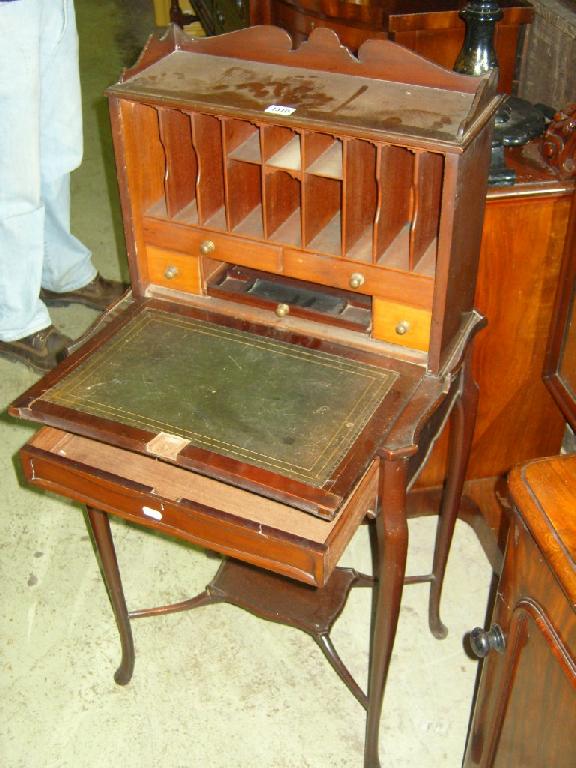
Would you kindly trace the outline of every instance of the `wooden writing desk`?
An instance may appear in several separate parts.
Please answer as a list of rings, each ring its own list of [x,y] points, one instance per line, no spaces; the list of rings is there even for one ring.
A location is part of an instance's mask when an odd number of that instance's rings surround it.
[[[405,577],[407,544],[406,495],[448,417],[453,419],[450,458],[431,573],[409,579],[431,583],[429,627],[438,638],[447,632],[439,617],[440,593],[472,435],[477,393],[469,368],[470,341],[484,321],[472,307],[490,146],[490,120],[498,104],[493,78],[470,78],[443,70],[390,43],[373,41],[354,59],[329,30],[320,30],[295,52],[284,31],[267,26],[194,42],[174,31],[150,43],[136,66],[109,92],[133,293],[112,310],[73,355],[12,404],[11,413],[47,424],[21,452],[28,481],[86,504],[119,629],[124,654],[115,680],[127,684],[135,667],[130,618],[184,609],[224,599],[309,631],[367,712],[365,767],[377,768],[379,720]],[[230,560],[203,594],[178,605],[127,612],[107,515],[117,515],[266,570],[260,574]],[[377,583],[368,694],[360,690],[332,648],[328,633],[352,586]],[[341,553],[363,518],[375,519],[379,555],[375,578],[335,569]]]

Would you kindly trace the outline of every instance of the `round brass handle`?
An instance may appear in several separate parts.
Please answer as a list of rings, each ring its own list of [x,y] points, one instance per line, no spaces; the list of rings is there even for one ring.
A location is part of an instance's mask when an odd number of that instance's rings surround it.
[[[354,289],[361,287],[365,283],[365,278],[363,274],[359,273],[353,273],[350,277],[349,282],[349,286]]]
[[[204,240],[200,245],[200,250],[201,254],[206,256],[211,254],[215,252],[216,248],[215,243],[210,240]]]
[[[395,328],[395,332],[399,335],[405,335],[410,329],[410,324],[408,321],[404,320],[398,323]]]
[[[168,279],[172,279],[178,276],[179,272],[179,270],[176,266],[172,265],[169,265],[165,268],[164,273],[164,277]]]
[[[500,653],[503,653],[506,647],[506,642],[504,634],[500,626],[496,623],[489,631],[476,627],[470,634],[470,645],[473,652],[478,658],[484,658],[491,650],[495,650]]]
[[[284,303],[279,303],[276,307],[275,311],[278,317],[284,317],[288,315],[290,311],[290,308],[288,304]]]

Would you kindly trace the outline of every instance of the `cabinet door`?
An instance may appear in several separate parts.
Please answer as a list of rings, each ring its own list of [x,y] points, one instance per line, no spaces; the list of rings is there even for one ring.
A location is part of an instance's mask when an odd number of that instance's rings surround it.
[[[576,620],[573,607],[554,579],[544,559],[524,530],[517,545],[515,534],[509,538],[506,560],[492,621],[500,625],[506,638],[506,647],[503,655],[492,652],[484,662],[464,764],[464,768],[574,768],[576,761]]]

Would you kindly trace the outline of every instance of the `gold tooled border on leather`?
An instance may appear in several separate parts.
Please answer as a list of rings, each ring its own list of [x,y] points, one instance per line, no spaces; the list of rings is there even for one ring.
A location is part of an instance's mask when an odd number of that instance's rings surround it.
[[[348,452],[372,415],[383,401],[398,376],[396,372],[321,351],[304,348],[293,344],[195,319],[183,317],[153,309],[148,309],[135,317],[109,341],[52,388],[42,395],[42,400],[84,413],[143,429],[154,434],[165,432],[188,440],[191,445],[236,459],[318,487],[322,486]],[[152,324],[159,323],[180,326],[186,330],[254,347],[275,354],[285,355],[333,369],[337,373],[362,377],[367,382],[361,395],[355,399],[345,417],[337,424],[314,462],[309,466],[298,465],[296,454],[292,462],[196,431],[180,424],[169,423],[146,413],[133,412],[124,407],[119,408],[99,401],[97,395],[92,395],[90,385],[105,362],[118,355],[140,334]]]

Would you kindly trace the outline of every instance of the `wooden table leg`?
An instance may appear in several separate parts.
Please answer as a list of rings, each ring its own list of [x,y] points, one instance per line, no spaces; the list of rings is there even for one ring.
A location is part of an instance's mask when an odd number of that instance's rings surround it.
[[[383,697],[396,631],[405,576],[408,535],[406,512],[407,459],[387,460],[381,461],[380,486],[380,511],[376,519],[378,584],[375,595],[375,611],[373,621],[368,692],[368,709],[366,730],[364,768],[380,768],[379,755],[379,730]]]
[[[132,633],[116,556],[108,515],[101,511],[87,506],[88,517],[95,544],[99,555],[104,579],[115,616],[120,636],[122,651],[122,659],[114,677],[117,684],[126,685],[132,677],[135,661],[135,654]]]
[[[471,373],[471,348],[469,348],[460,373],[460,391],[451,416],[449,451],[446,483],[442,499],[435,544],[429,606],[429,624],[432,634],[439,639],[446,637],[448,630],[440,619],[439,608],[447,561],[460,504],[466,469],[470,453],[475,424],[478,399],[478,388]]]

